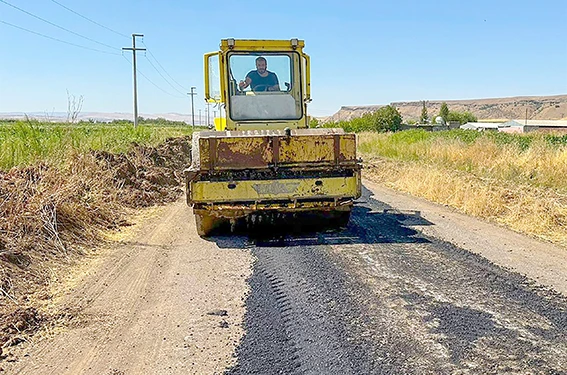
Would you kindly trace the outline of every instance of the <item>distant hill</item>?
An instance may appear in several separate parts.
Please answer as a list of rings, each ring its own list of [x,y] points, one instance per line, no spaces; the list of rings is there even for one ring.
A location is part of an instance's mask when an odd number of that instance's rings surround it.
[[[567,119],[567,95],[559,95],[555,96],[539,96],[461,100],[426,100],[426,106],[430,118],[435,117],[439,112],[442,102],[447,102],[449,110],[458,111],[468,111],[474,114],[479,120],[512,119],[525,119],[527,114],[528,119],[549,120],[562,120]],[[329,117],[326,121],[348,120],[376,110],[385,105],[373,105],[369,106],[344,106],[336,113]],[[405,121],[420,119],[422,108],[422,101],[413,102],[396,102],[390,103],[399,110]]]

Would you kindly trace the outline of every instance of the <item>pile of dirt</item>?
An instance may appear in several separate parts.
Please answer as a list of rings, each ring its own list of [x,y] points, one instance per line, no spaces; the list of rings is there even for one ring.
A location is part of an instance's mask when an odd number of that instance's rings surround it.
[[[53,269],[68,267],[90,248],[102,241],[102,232],[128,225],[127,218],[128,209],[166,203],[177,199],[183,191],[183,169],[190,165],[190,137],[168,139],[158,147],[135,145],[127,154],[115,154],[99,151],[73,155],[64,167],[56,167],[43,163],[23,168],[14,168],[7,172],[0,171],[0,348],[14,344],[14,335],[30,334],[43,321],[49,318],[31,310],[39,299],[50,298],[46,291],[53,277]]]
[[[113,183],[118,189],[119,198],[122,203],[130,207],[142,207],[149,206],[159,203],[165,203],[175,200],[183,192],[183,171],[191,162],[191,149],[189,137],[168,139],[158,147],[149,147],[137,145],[133,145],[132,151],[127,154],[113,154],[102,151],[93,151],[92,155],[107,169],[113,171]]]

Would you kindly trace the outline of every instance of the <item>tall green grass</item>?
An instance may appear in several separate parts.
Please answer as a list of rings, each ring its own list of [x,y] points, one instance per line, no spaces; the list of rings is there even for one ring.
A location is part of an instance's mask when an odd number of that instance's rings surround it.
[[[60,124],[46,123],[35,121],[26,120],[14,122],[0,122],[0,170],[7,170],[16,166],[27,166],[41,161],[56,164],[63,163],[71,153],[77,152],[82,153],[91,150],[102,150],[115,153],[126,152],[131,148],[133,143],[144,145],[154,146],[162,142],[167,138],[192,134],[191,126],[176,126],[144,124],[134,128],[131,123],[99,124],[101,123]]]

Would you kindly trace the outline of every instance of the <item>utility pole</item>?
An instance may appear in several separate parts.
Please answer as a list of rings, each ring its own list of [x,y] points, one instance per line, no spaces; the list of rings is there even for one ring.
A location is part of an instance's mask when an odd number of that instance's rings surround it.
[[[527,126],[528,114],[528,108],[526,108],[525,123],[526,127]]]
[[[202,117],[201,115],[202,111],[201,109],[197,110],[199,111],[199,125],[202,126]]]
[[[191,106],[192,124],[193,129],[195,126],[194,107],[194,95],[196,95],[197,94],[193,91],[197,88],[195,87],[191,87],[191,92],[187,94],[191,96]]]
[[[133,54],[133,76],[134,98],[134,127],[137,127],[138,123],[138,115],[137,94],[137,82],[136,55],[136,51],[145,51],[145,48],[136,48],[136,37],[143,37],[143,34],[132,34],[132,48],[122,48],[122,50],[131,50]]]

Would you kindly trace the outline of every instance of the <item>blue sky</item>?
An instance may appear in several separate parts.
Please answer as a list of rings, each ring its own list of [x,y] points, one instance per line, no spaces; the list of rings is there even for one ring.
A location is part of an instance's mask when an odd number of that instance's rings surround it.
[[[0,20],[53,38],[115,54],[101,53],[61,43],[0,23],[0,112],[67,112],[67,92],[84,97],[83,112],[132,112],[132,83],[131,52],[122,53],[121,48],[131,46],[131,33],[145,34],[137,46],[149,49],[153,54],[138,52],[138,69],[157,86],[138,76],[139,113],[190,113],[190,99],[186,94],[191,86],[197,87],[195,109],[203,108],[203,53],[217,50],[220,38],[289,39],[295,37],[305,40],[307,53],[311,55],[313,101],[309,111],[316,116],[331,115],[343,105],[386,104],[397,101],[470,99],[496,97],[567,94],[567,1],[421,1],[261,1],[207,1],[56,0],[61,4],[125,36],[119,35],[96,25],[70,12],[51,0],[0,0]],[[110,48],[79,37],[43,22],[9,6],[5,1],[60,26],[114,48]],[[151,61],[170,83],[155,71]]]

